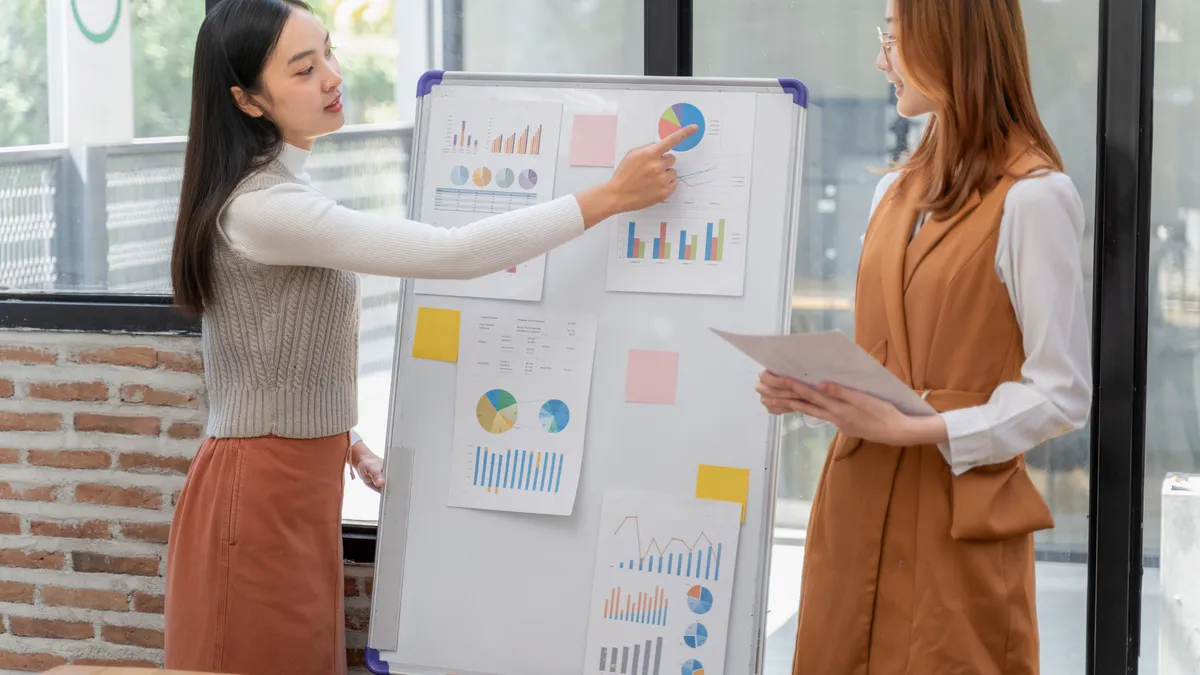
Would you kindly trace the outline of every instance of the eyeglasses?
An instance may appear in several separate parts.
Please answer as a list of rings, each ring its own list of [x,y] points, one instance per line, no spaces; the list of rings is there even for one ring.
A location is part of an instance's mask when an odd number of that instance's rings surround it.
[[[877,34],[883,50],[885,61],[889,69],[893,68],[891,53],[893,46],[896,42],[896,38],[893,34],[885,32],[877,25]]]

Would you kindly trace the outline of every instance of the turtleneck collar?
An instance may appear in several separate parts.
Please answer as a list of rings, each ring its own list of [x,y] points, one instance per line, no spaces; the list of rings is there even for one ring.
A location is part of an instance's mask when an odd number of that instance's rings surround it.
[[[312,151],[303,149],[286,142],[284,142],[281,151],[278,156],[278,160],[289,172],[298,177],[306,177],[306,163]]]

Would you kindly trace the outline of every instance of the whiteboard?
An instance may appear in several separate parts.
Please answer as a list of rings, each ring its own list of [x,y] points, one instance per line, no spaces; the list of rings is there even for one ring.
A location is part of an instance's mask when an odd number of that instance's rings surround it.
[[[745,519],[740,529],[725,665],[726,673],[757,673],[761,668],[773,521],[779,422],[764,410],[754,392],[758,369],[710,330],[766,334],[787,333],[798,219],[807,92],[798,80],[623,77],[430,72],[418,83],[418,107],[409,189],[411,218],[421,215],[431,146],[448,141],[429,128],[431,107],[437,98],[561,103],[563,107],[553,197],[589,188],[611,175],[612,168],[572,166],[568,160],[574,114],[612,114],[641,103],[702,93],[754,98],[753,148],[744,274],[740,295],[699,295],[609,291],[606,278],[617,222],[605,222],[544,256],[544,289],[537,301],[415,294],[412,280],[405,280],[400,304],[387,445],[386,488],[382,496],[367,661],[372,672],[423,675],[558,675],[595,672],[584,663],[601,504],[607,489],[632,489],[694,497],[698,463],[750,468],[751,481]],[[583,463],[570,515],[536,515],[448,507],[457,364],[412,357],[417,308],[454,308],[465,313],[499,308],[587,314],[597,323]],[[674,406],[626,403],[626,359],[630,350],[668,350],[679,353],[677,396]]]

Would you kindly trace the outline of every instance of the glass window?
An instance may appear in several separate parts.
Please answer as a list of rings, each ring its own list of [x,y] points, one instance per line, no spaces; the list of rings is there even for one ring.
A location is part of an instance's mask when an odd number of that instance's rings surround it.
[[[854,285],[861,244],[879,175],[871,170],[905,154],[919,139],[924,121],[902,119],[896,114],[892,89],[874,65],[879,46],[876,30],[884,16],[884,0],[797,3],[790,0],[748,0],[736,4],[719,0],[696,0],[694,71],[701,76],[799,77],[810,89],[802,194],[803,206],[793,297],[793,332],[839,329],[851,335]],[[1032,450],[1027,456],[1031,474],[1054,511],[1057,528],[1037,535],[1037,569],[1043,672],[1084,673],[1087,569],[1088,433],[1086,429]],[[1080,252],[1085,268],[1085,286],[1090,294],[1097,68],[1098,6],[1089,0],[1023,3],[1038,108],[1087,207],[1088,237]],[[832,432],[788,419],[782,441],[775,541],[770,579],[766,672],[771,675],[790,673],[807,517]]]
[[[205,13],[204,2],[169,0],[135,0],[129,5],[132,16],[133,81],[135,137],[186,136],[190,116],[192,68],[196,37]]]
[[[391,123],[397,119],[397,42],[394,0],[314,0],[309,3],[331,33],[333,43],[342,71],[343,106],[347,126],[368,123]],[[403,100],[408,106],[410,94],[406,85]]]
[[[1200,600],[1194,581],[1200,558],[1192,533],[1200,513],[1200,478],[1195,478],[1191,494],[1175,485],[1200,474],[1200,393],[1197,389],[1200,340],[1200,203],[1195,186],[1200,185],[1200,165],[1193,151],[1200,139],[1194,124],[1200,109],[1200,77],[1196,70],[1195,32],[1200,29],[1200,6],[1186,0],[1159,0],[1156,12],[1151,214],[1148,293],[1145,490],[1143,533],[1144,557],[1140,673],[1194,673],[1199,655],[1189,614]]]
[[[45,0],[0,3],[0,63],[4,64],[5,74],[0,83],[0,148],[49,143],[49,109],[46,10]],[[5,171],[5,165],[0,163],[0,173]]]
[[[456,31],[461,37],[461,69],[470,71],[612,74],[640,74],[644,73],[643,44],[644,7],[641,0],[528,0],[522,2],[495,2],[491,0],[461,0],[461,12],[449,12],[445,18],[444,34],[450,37],[444,45],[452,59]]]

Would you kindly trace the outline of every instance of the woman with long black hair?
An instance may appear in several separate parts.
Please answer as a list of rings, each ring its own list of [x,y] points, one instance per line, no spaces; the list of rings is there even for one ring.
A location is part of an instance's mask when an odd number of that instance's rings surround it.
[[[346,462],[377,490],[382,486],[382,462],[355,435],[359,273],[416,278],[473,278],[524,262],[576,237],[612,215],[657,204],[671,194],[677,181],[668,150],[696,130],[690,127],[662,141],[630,151],[607,182],[582,192],[452,230],[346,210],[311,187],[304,165],[315,139],[343,126],[339,68],[328,32],[300,0],[224,0],[209,13],[199,30],[193,69],[193,101],[172,267],[175,303],[202,318],[205,373],[210,410],[206,433],[176,507],[168,546],[165,646],[167,668],[258,675],[335,675],[346,672],[340,516]]]

